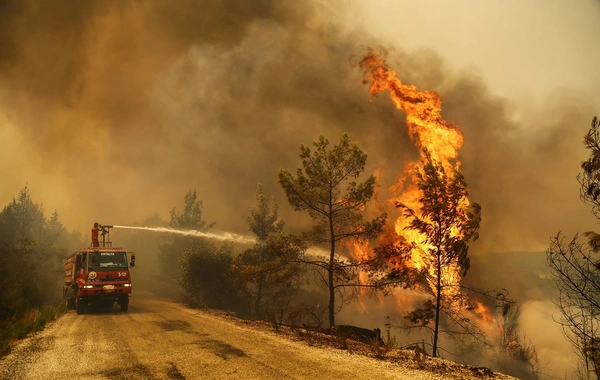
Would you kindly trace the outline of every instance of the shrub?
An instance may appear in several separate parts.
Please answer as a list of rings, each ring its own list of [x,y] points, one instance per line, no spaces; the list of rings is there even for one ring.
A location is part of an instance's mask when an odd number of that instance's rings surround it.
[[[231,247],[226,246],[216,247],[213,243],[197,242],[188,246],[183,255],[180,267],[179,283],[186,293],[192,306],[203,307],[232,311],[244,315],[248,313],[249,307],[248,296],[244,282],[236,272],[232,271],[233,255]]]

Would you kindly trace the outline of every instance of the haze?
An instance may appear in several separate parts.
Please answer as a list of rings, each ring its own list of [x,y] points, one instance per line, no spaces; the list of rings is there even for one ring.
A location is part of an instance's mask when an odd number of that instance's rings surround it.
[[[184,192],[194,187],[204,202],[206,220],[217,221],[218,229],[245,232],[245,218],[257,183],[262,182],[267,193],[276,195],[289,225],[298,217],[287,209],[275,179],[279,167],[296,168],[298,146],[324,134],[335,142],[344,130],[368,152],[370,168],[383,167],[387,174],[384,185],[393,183],[404,158],[415,156],[414,148],[405,135],[402,115],[382,96],[372,105],[354,63],[365,47],[381,45],[391,50],[391,62],[404,82],[442,93],[445,117],[457,123],[466,136],[462,153],[463,168],[474,199],[484,205],[483,246],[500,250],[544,250],[550,235],[564,228],[578,230],[592,222],[585,207],[577,203],[578,188],[574,177],[585,154],[580,144],[599,97],[597,34],[593,32],[600,19],[600,3],[581,0],[576,8],[563,2],[496,3],[396,2],[306,3],[301,6],[261,0],[238,8],[226,2],[184,2],[169,8],[158,2],[89,2],[55,5],[24,1],[3,1],[0,10],[0,114],[3,151],[1,200],[6,203],[27,183],[48,211],[57,209],[67,228],[86,231],[92,221],[124,225],[156,212],[166,218],[168,210],[180,203]]]
[[[442,93],[444,118],[457,124],[466,137],[460,159],[471,193],[470,199],[483,205],[481,239],[472,247],[472,255],[497,260],[490,253],[546,250],[551,236],[562,230],[569,234],[594,229],[597,223],[578,199],[579,187],[575,177],[586,154],[581,141],[600,105],[600,2],[596,0],[560,1],[336,1],[283,2],[274,0],[234,1],[179,1],[170,5],[161,1],[125,1],[45,2],[0,0],[0,135],[2,139],[0,203],[7,204],[27,183],[35,201],[43,203],[47,213],[56,209],[67,229],[88,232],[93,222],[126,225],[157,212],[167,221],[169,209],[180,206],[188,189],[195,189],[204,203],[204,219],[217,222],[216,230],[247,234],[246,215],[253,204],[256,185],[262,183],[265,193],[276,197],[287,226],[296,232],[306,227],[306,218],[289,208],[277,181],[278,168],[296,169],[300,143],[308,144],[322,134],[335,143],[344,131],[368,153],[368,172],[383,168],[381,201],[388,199],[405,161],[418,155],[406,133],[404,117],[383,94],[371,101],[356,64],[367,47],[384,46],[389,52],[389,62],[403,82]],[[515,292],[533,303],[525,306],[523,320],[533,330],[544,317],[549,327],[529,335],[543,337],[553,327],[557,341],[535,340],[541,356],[570,355],[568,345],[552,351],[563,337],[550,320],[549,301],[533,300],[521,289]]]

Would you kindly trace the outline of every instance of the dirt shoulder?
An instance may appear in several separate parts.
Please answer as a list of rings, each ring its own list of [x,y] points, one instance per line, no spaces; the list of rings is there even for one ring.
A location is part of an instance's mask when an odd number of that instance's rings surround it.
[[[277,379],[343,379],[350,378],[360,380],[378,379],[425,380],[460,379],[512,379],[507,376],[493,373],[487,369],[467,366],[440,359],[433,359],[414,351],[391,350],[302,328],[269,324],[265,322],[244,320],[213,311],[190,309],[178,303],[136,294],[127,313],[116,309],[90,310],[81,316],[70,310],[43,330],[16,343],[11,353],[0,359],[0,379],[61,379],[70,378],[93,379]]]
[[[398,365],[404,368],[428,372],[434,375],[452,379],[478,380],[485,379],[506,380],[517,379],[511,376],[492,371],[488,368],[463,364],[439,358],[434,358],[424,353],[419,349],[390,349],[374,341],[370,343],[365,343],[349,338],[316,331],[314,329],[271,323],[265,321],[240,319],[225,312],[210,310],[202,310],[213,316],[230,322],[236,325],[274,335],[312,347],[345,351],[349,354],[379,360],[385,363]]]

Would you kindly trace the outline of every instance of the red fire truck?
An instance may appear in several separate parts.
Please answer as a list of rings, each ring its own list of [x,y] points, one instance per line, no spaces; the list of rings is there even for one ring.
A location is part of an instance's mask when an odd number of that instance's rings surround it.
[[[101,307],[113,307],[115,302],[119,304],[121,311],[127,311],[129,303],[129,296],[132,290],[130,272],[129,268],[135,266],[135,256],[133,252],[128,252],[123,248],[112,247],[109,232],[112,226],[95,223],[96,235],[94,240],[94,229],[92,229],[92,246],[86,249],[72,253],[64,261],[65,272],[63,294],[66,306],[70,310],[76,310],[78,314],[83,314],[89,305],[95,305]],[[98,232],[101,232],[101,243],[98,238]],[[128,263],[128,253],[131,257]]]

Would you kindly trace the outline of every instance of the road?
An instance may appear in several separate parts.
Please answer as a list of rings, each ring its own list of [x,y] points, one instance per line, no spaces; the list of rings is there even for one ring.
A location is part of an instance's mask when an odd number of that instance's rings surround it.
[[[301,342],[294,342],[272,333],[245,328],[219,317],[146,295],[133,294],[128,312],[120,312],[116,305],[113,310],[98,310],[82,315],[70,311],[39,333],[18,343],[7,357],[0,359],[0,379],[296,379],[424,379],[437,378],[431,374],[419,373],[369,358],[350,354],[341,350],[315,348]]]

